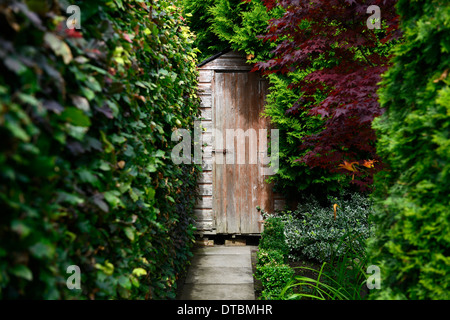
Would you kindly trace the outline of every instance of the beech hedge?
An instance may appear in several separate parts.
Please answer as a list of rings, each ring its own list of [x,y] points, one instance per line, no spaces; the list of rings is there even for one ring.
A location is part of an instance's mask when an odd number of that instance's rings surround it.
[[[193,209],[195,201],[198,166],[188,165],[177,166],[170,160],[170,153],[176,142],[171,141],[172,132],[177,128],[191,128],[198,111],[196,56],[189,29],[183,23],[177,0],[142,1],[104,0],[75,1],[80,9],[81,29],[70,29],[65,25],[72,12],[66,13],[67,1],[25,1],[13,0],[0,3],[0,204],[0,299],[163,299],[175,297],[176,280],[185,269],[193,243]],[[79,266],[81,289],[76,289],[77,279],[70,266]],[[71,291],[67,283],[76,286]]]

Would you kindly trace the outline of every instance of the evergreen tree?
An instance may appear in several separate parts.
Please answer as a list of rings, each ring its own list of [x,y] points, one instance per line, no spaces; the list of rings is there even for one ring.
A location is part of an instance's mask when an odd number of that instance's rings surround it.
[[[450,208],[450,80],[448,76],[450,69],[450,6],[447,1],[415,1],[399,0],[397,7],[401,20],[401,28],[404,32],[404,42],[396,48],[393,67],[386,73],[379,94],[382,107],[386,109],[384,116],[373,122],[378,136],[377,151],[389,167],[389,171],[383,171],[376,176],[377,199],[379,203],[375,221],[378,227],[370,246],[373,264],[379,266],[381,271],[381,290],[377,292],[376,297],[386,299],[450,299],[450,293]]]

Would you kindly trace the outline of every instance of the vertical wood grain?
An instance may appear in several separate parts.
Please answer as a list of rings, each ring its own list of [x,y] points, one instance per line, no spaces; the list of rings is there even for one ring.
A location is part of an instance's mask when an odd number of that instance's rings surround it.
[[[213,186],[212,206],[216,222],[217,233],[226,233],[230,234],[237,233],[249,234],[261,232],[260,223],[261,215],[255,208],[259,206],[269,212],[273,212],[273,197],[272,186],[265,182],[265,177],[261,175],[260,164],[250,164],[250,141],[248,137],[226,141],[226,129],[241,129],[245,132],[252,128],[256,130],[257,142],[259,148],[259,129],[266,129],[270,132],[269,121],[259,116],[264,109],[264,102],[267,86],[265,82],[261,82],[258,74],[245,72],[225,73],[215,72],[214,76],[213,99],[213,128],[219,129],[223,136],[223,146],[214,144],[213,148],[217,151],[227,149],[227,144],[234,146],[234,152],[227,150],[226,156],[219,152],[213,153],[213,170],[212,174]],[[244,164],[237,164],[237,150],[243,146],[246,152]],[[222,164],[216,160],[223,158]],[[230,164],[230,159],[235,162]]]

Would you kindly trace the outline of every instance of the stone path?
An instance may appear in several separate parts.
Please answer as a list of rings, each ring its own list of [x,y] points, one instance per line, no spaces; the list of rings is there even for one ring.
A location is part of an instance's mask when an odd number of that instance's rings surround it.
[[[197,248],[194,252],[194,256],[185,280],[180,297],[181,300],[255,300],[251,260],[251,250],[255,248],[251,246],[224,246],[216,245],[212,247]]]

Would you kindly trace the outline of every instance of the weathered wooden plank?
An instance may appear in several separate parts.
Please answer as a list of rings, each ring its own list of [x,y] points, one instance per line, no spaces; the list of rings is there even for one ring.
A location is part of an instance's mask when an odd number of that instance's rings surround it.
[[[246,239],[228,239],[226,240],[225,241],[225,246],[246,246]]]
[[[202,146],[206,144],[207,145],[212,145],[212,139],[213,141],[212,134],[211,132],[203,132],[202,135]]]
[[[226,195],[224,186],[227,180],[227,176],[225,175],[223,161],[218,160],[218,156],[223,158],[223,154],[219,154],[215,153],[213,156],[215,160],[213,166],[213,184],[214,188],[213,203],[213,210],[215,214],[216,230],[217,233],[227,233],[226,222],[225,197]],[[214,92],[213,121],[214,127],[218,129],[222,129],[224,124],[223,125],[224,114],[223,101],[224,97],[223,96],[224,87],[223,77],[215,76],[214,79]]]
[[[211,83],[199,83],[198,86],[199,94],[204,95],[211,95],[212,93],[211,87]]]
[[[220,71],[227,72],[232,71],[241,72],[245,71],[247,72],[251,71],[253,67],[249,65],[207,65],[202,68],[205,70],[212,70],[220,72]]]
[[[200,183],[211,183],[213,182],[212,175],[212,171],[205,171],[201,173],[200,174],[198,181]]]
[[[201,220],[203,221],[195,221],[195,226],[197,230],[197,232],[200,231],[213,230],[215,224],[213,220],[209,221],[207,221]]]
[[[212,106],[212,95],[210,94],[202,94],[200,95],[201,103],[201,107],[204,108],[211,108]]]
[[[212,70],[208,70],[200,69],[199,72],[199,83],[208,83],[212,81],[213,73],[213,71]]]
[[[212,158],[213,156],[212,149],[213,151],[213,146],[211,145],[207,145],[202,147],[203,157],[208,158]]]
[[[259,183],[259,178],[256,170],[257,165],[252,158],[252,165],[250,162],[250,152],[252,152],[252,157],[254,157],[257,150],[257,142],[258,136],[256,133],[256,141],[251,141],[249,138],[246,145],[247,161],[246,179],[249,183],[245,187],[250,191],[246,194],[248,206],[246,208],[246,214],[242,219],[242,233],[260,233],[258,221],[260,219],[260,215],[256,209],[260,202],[261,196],[261,187]],[[255,122],[255,116],[258,112],[258,100],[255,94],[255,89],[254,74],[248,74],[246,84],[246,91],[251,92],[251,94],[247,95],[243,103],[248,107],[244,112],[246,119],[246,129],[250,128],[257,131],[258,127]]]
[[[212,239],[205,238],[201,237],[203,238],[196,240],[195,246],[196,245],[198,247],[213,247],[214,245],[214,240]]]
[[[225,174],[227,178],[227,181],[225,185],[226,191],[226,197],[225,195],[226,203],[225,208],[227,216],[226,220],[227,232],[231,234],[240,233],[240,224],[239,213],[236,207],[236,199],[238,196],[236,193],[236,187],[238,186],[238,182],[236,170],[236,166],[230,163],[229,159],[235,156],[231,153],[227,152],[226,157],[227,164],[225,164]],[[216,77],[220,76],[224,78],[225,85],[224,83],[225,90],[223,90],[224,102],[223,100],[224,108],[224,126],[222,132],[226,132],[226,129],[236,129],[236,116],[237,118],[236,100],[238,97],[238,90],[239,86],[237,82],[238,74],[234,73],[228,73],[220,74],[216,73]],[[228,145],[234,146],[234,139],[231,141],[226,141],[226,149],[232,149]]]
[[[212,109],[210,108],[200,108],[201,113],[200,117],[204,120],[212,120]]]
[[[251,180],[250,172],[251,166],[247,163],[246,154],[248,153],[247,140],[245,137],[242,139],[236,139],[236,158],[235,160],[237,164],[235,169],[238,173],[236,191],[238,198],[236,202],[237,216],[236,218],[239,219],[239,225],[240,233],[248,233],[249,225],[251,222],[251,214],[249,211],[249,205],[250,207],[248,190]],[[237,74],[237,83],[236,102],[237,116],[235,128],[246,131],[249,125],[248,116],[251,105],[248,105],[248,97],[252,95],[245,92],[248,88],[248,84],[246,85],[248,78],[248,74],[244,73]]]
[[[199,187],[199,195],[202,196],[207,195],[211,195],[212,197],[212,184],[200,184]]]
[[[205,120],[201,121],[201,127],[202,127],[204,131],[202,132],[207,132],[212,133],[212,121],[210,120]]]
[[[198,221],[212,221],[214,218],[212,209],[195,209],[194,211],[194,215],[196,216]]]
[[[197,200],[195,207],[199,209],[211,209],[212,211],[212,196],[204,196],[198,200]]]
[[[206,70],[205,71],[214,69],[215,70],[240,70],[244,68],[247,70],[248,69],[252,70],[252,65],[246,63],[239,59],[232,58],[230,59],[218,59],[203,67],[202,70]]]
[[[205,160],[205,157],[202,161],[202,163],[201,167],[203,171],[212,171],[213,169],[213,161],[207,158]]]
[[[216,59],[201,67],[201,70],[208,70],[214,67],[225,66],[231,68],[241,67],[243,66],[247,67],[252,68],[252,65],[247,63],[247,61],[245,57],[237,56],[230,56],[224,55]]]

